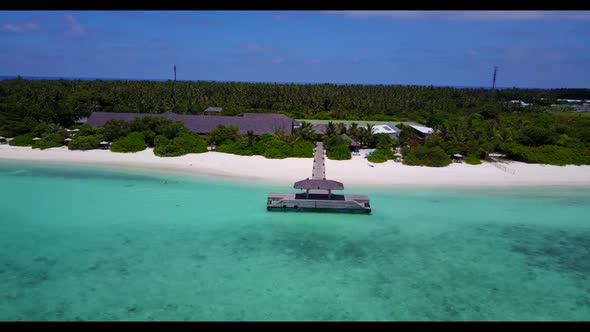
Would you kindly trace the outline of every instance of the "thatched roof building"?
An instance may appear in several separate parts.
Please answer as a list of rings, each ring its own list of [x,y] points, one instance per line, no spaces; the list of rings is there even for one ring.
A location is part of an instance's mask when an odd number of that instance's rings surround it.
[[[294,183],[294,189],[315,190],[343,190],[344,188],[343,183],[332,180],[308,179],[299,181]]]
[[[178,114],[171,112],[167,112],[160,114],[138,113],[93,112],[89,118],[87,124],[94,127],[100,126],[104,125],[107,121],[115,119],[122,120],[129,122],[137,118],[141,118],[149,116],[158,117],[164,117],[174,121],[182,121],[188,129],[198,134],[207,134],[220,125],[228,126],[231,125],[238,127],[241,134],[251,131],[256,135],[261,135],[266,133],[271,134],[277,131],[282,131],[285,136],[291,135],[294,124],[294,120],[282,114],[266,113],[245,113],[239,116],[189,115]]]

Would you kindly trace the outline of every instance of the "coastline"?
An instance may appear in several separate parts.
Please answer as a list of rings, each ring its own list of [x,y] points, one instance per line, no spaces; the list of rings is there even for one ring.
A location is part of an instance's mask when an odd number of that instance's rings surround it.
[[[44,150],[33,149],[29,147],[17,147],[2,145],[0,149],[0,160],[31,162],[40,162],[50,164],[70,164],[87,165],[103,168],[144,171],[167,174],[205,178],[213,177],[235,180],[239,182],[263,182],[275,185],[286,185],[291,186],[294,182],[311,176],[312,166],[312,158],[267,159],[261,156],[241,156],[216,152],[210,152],[174,157],[156,157],[151,148],[135,153],[115,153],[105,150],[71,151],[63,147]],[[461,187],[465,188],[484,187],[590,187],[590,166],[557,166],[512,162],[504,165],[514,174],[504,171],[490,163],[484,162],[480,165],[454,164],[441,168],[417,166],[408,166],[391,161],[381,164],[368,163],[362,151],[361,156],[355,156],[350,160],[340,161],[326,160],[326,170],[327,178],[345,183],[345,187],[389,188],[394,187],[439,187],[446,188]]]

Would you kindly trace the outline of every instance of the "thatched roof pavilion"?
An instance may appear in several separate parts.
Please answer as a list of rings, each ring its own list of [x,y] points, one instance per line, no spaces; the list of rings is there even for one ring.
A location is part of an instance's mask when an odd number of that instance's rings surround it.
[[[306,190],[306,196],[309,197],[310,190],[313,190],[313,192],[322,194],[326,192],[331,199],[331,190],[343,190],[344,188],[343,184],[340,182],[332,180],[318,179],[307,179],[295,182],[294,187],[296,189],[301,189]]]
[[[295,189],[302,189],[309,190],[307,189],[326,190],[344,190],[343,183],[331,180],[307,179],[306,180],[302,180],[295,183],[294,186]]]

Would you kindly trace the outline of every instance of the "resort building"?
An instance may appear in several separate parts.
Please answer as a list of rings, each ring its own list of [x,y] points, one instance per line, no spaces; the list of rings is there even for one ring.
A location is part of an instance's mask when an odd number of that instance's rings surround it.
[[[223,108],[219,107],[208,107],[204,112],[209,114],[213,114],[220,113],[223,111]]]
[[[382,125],[374,125],[373,128],[373,134],[378,134],[383,133],[387,134],[393,139],[398,140],[399,138],[400,129],[395,126],[391,124],[384,124]]]
[[[262,113],[245,113],[239,116],[189,115],[178,114],[171,112],[167,112],[160,114],[138,113],[93,112],[88,119],[86,123],[91,126],[96,127],[101,126],[110,120],[123,120],[129,122],[137,118],[141,118],[149,116],[158,117],[164,117],[174,121],[182,121],[189,130],[202,135],[208,134],[215,128],[221,125],[228,126],[232,125],[238,127],[241,134],[251,131],[256,135],[271,134],[280,131],[287,136],[291,134],[295,124],[294,120],[282,114]]]
[[[346,134],[342,134],[341,137],[345,140],[346,140],[350,141],[349,148],[352,152],[358,152],[360,148],[360,143],[355,140],[347,135]]]
[[[524,107],[532,105],[532,104],[524,102],[525,101],[517,100],[511,100],[510,102],[514,104],[517,104],[521,106],[522,107]]]
[[[432,128],[420,125],[409,125],[409,127],[415,130],[418,134],[420,138],[425,139],[434,134],[434,129],[432,129]]]

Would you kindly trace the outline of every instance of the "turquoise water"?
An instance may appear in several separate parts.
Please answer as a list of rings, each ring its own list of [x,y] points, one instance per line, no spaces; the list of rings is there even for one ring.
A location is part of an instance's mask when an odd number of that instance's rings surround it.
[[[0,162],[0,320],[586,320],[590,319],[590,188],[480,189],[379,189],[353,188],[348,192],[371,195],[373,215],[266,212],[265,203],[267,192],[291,192],[291,184],[231,183],[225,180],[116,172],[81,166],[65,166]]]

